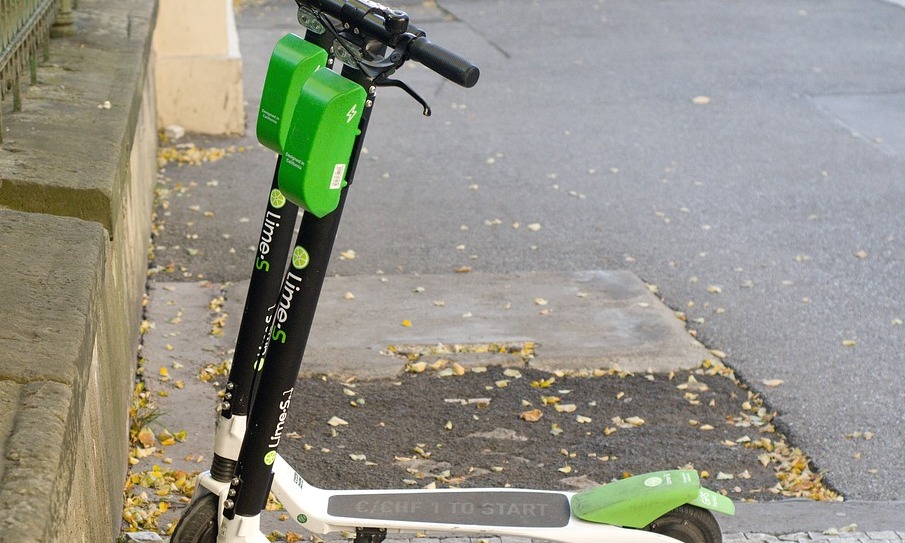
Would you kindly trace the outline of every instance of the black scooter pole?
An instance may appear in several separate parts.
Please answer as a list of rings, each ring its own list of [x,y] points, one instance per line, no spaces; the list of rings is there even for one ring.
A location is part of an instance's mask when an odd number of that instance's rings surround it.
[[[265,506],[272,479],[271,469],[282,436],[286,414],[292,399],[307,342],[347,194],[355,173],[374,99],[374,88],[369,80],[358,70],[344,66],[342,75],[365,88],[368,96],[359,125],[360,132],[353,147],[346,178],[347,184],[342,190],[338,206],[335,210],[322,218],[309,214],[304,214],[290,264],[278,295],[269,344],[260,377],[258,388],[248,420],[247,429],[230,489],[233,498],[224,502],[224,515],[231,520],[236,514],[247,517],[258,515]]]
[[[220,418],[218,425],[228,424],[232,416],[247,416],[250,412],[257,373],[264,361],[276,299],[279,294],[282,275],[287,263],[294,226],[297,220],[299,207],[286,199],[279,191],[277,182],[280,165],[278,158],[263,220],[254,263],[223,401],[219,405]],[[232,479],[236,463],[235,453],[231,455],[215,449],[210,471],[213,479],[226,483]]]

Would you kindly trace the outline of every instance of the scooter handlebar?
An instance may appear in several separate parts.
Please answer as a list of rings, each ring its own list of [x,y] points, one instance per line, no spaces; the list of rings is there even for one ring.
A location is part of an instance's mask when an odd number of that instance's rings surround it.
[[[466,59],[442,47],[435,44],[422,36],[413,40],[409,46],[409,55],[411,59],[420,63],[447,79],[464,87],[471,88],[477,83],[480,73],[478,67]]]
[[[440,75],[468,89],[476,84],[480,73],[478,67],[471,62],[452,52],[428,40],[421,29],[408,22],[407,14],[389,8],[371,0],[296,0],[297,4],[313,7],[340,21],[347,28],[354,27],[364,35],[395,48],[400,42],[406,45],[405,58],[419,62]],[[388,27],[387,14],[397,15],[405,18],[407,28],[397,33],[392,32]],[[406,43],[405,38],[411,40]]]

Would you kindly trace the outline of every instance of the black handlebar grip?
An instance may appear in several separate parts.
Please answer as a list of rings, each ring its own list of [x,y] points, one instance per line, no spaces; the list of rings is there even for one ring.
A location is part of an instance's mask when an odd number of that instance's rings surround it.
[[[466,88],[472,87],[477,83],[480,73],[478,67],[469,61],[446,49],[431,42],[426,37],[419,37],[412,41],[409,47],[409,55],[411,59],[423,64],[440,75]]]

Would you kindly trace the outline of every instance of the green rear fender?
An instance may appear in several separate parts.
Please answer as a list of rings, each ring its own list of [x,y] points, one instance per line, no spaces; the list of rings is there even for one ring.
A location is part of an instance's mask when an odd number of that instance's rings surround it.
[[[735,515],[735,508],[734,504],[729,498],[711,490],[701,487],[697,498],[689,503],[698,507],[711,510],[728,515]]]
[[[671,470],[650,473],[631,477],[600,486],[574,495],[571,500],[572,512],[578,518],[586,521],[632,528],[643,528],[670,511],[684,504],[690,504],[728,514],[734,514],[734,506],[729,499],[707,489],[701,487],[697,472],[693,470]]]

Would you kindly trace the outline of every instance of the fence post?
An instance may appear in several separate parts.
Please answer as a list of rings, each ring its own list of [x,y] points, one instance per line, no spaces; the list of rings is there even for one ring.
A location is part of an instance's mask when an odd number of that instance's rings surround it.
[[[58,10],[51,31],[51,37],[57,37],[68,36],[74,34],[76,30],[74,22],[72,0],[59,0]]]

